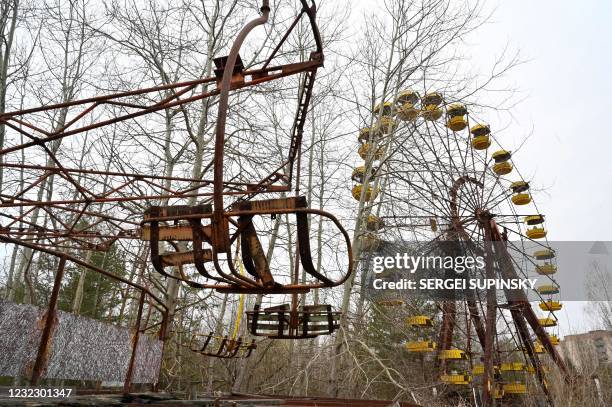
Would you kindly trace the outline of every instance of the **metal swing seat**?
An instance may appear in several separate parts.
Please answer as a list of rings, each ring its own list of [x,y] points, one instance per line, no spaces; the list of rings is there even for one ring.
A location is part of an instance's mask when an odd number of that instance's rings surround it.
[[[281,305],[262,309],[257,304],[252,311],[247,311],[248,328],[250,333],[255,336],[263,336],[273,339],[304,339],[313,338],[320,335],[328,335],[333,333],[340,325],[341,312],[333,311],[331,305],[324,304],[318,305],[308,305],[292,309],[292,304],[285,304]]]
[[[190,350],[202,355],[227,359],[234,358],[249,358],[257,346],[254,339],[250,342],[243,342],[242,337],[235,338],[231,338],[227,336],[221,336],[215,335],[212,331],[208,334],[196,334],[192,335],[189,345]]]
[[[257,201],[244,201],[234,204],[229,211],[223,212],[225,227],[222,232],[228,233],[230,223],[237,228],[230,238],[225,253],[227,260],[231,259],[231,244],[239,238],[243,264],[249,276],[244,276],[236,270],[231,261],[227,261],[229,272],[222,269],[216,257],[220,251],[214,249],[215,229],[213,225],[213,212],[210,205],[186,206],[152,206],[147,209],[144,217],[141,237],[150,241],[151,261],[156,271],[167,277],[178,279],[195,288],[213,288],[223,292],[246,293],[303,293],[312,288],[332,287],[341,284],[349,276],[348,272],[338,280],[332,280],[317,270],[312,260],[308,224],[308,214],[316,214],[327,217],[335,223],[343,234],[350,252],[350,241],[348,235],[334,216],[325,212],[308,208],[305,196]],[[289,284],[283,285],[275,281],[253,223],[254,216],[288,214],[295,214],[297,221],[297,244],[299,248],[299,259],[304,271],[314,278],[314,282],[303,284]],[[182,273],[183,265],[193,264],[198,273],[215,283],[199,283],[188,278]],[[158,246],[163,241],[173,246],[176,251],[161,253]],[[180,242],[191,242],[191,249],[183,251],[179,250]],[[179,271],[178,276],[165,269],[173,267]]]

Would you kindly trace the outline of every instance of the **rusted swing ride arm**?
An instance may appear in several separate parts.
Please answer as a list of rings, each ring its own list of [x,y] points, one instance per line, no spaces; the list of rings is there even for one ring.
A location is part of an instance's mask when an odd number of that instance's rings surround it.
[[[245,25],[233,43],[229,55],[215,59],[215,76],[15,111],[0,115],[0,123],[22,139],[6,145],[0,152],[0,166],[7,171],[27,171],[34,174],[17,193],[0,192],[0,241],[23,245],[43,252],[49,247],[59,250],[93,250],[106,251],[119,239],[139,239],[149,242],[152,267],[164,277],[176,279],[192,287],[230,293],[292,294],[293,300],[287,321],[285,311],[255,309],[249,313],[249,330],[255,335],[284,338],[304,338],[332,332],[337,328],[337,314],[328,306],[296,306],[296,295],[313,289],[338,286],[347,280],[353,268],[350,237],[335,216],[322,210],[309,208],[305,197],[299,195],[299,166],[304,126],[312,97],[316,75],[324,60],[322,41],[316,22],[315,3],[301,0],[301,10],[266,60],[258,67],[245,68],[238,51],[254,28],[267,23],[270,12],[269,1],[263,0],[261,15]],[[61,140],[165,110],[181,108],[185,105],[218,95],[218,112],[214,140],[213,179],[203,179],[122,171],[96,170],[66,165],[56,151]],[[286,158],[267,175],[254,182],[239,182],[224,179],[225,162],[226,124],[232,92],[249,89],[268,82],[299,74],[301,79]],[[278,281],[268,264],[254,221],[257,216],[295,215],[297,229],[296,260],[310,279],[302,283],[295,278],[284,284]],[[313,263],[309,238],[309,220],[310,216],[320,216],[334,224],[346,246],[347,267],[332,274],[318,269]],[[311,27],[315,47],[306,61],[275,64],[277,54],[296,26],[305,19]],[[255,346],[234,337],[222,339],[217,350],[209,351],[213,335],[207,335],[208,340],[197,352],[224,358],[250,355]],[[33,200],[28,194],[54,177],[60,178],[74,189],[69,197]],[[36,122],[41,115],[53,115],[69,109],[79,111],[59,128],[47,129]],[[146,208],[142,221],[114,214],[106,208],[130,204]],[[104,193],[97,192],[81,180],[121,179],[117,185],[104,185]],[[158,205],[170,200],[196,198],[209,200],[195,205]],[[232,246],[238,243],[246,274],[236,270]],[[295,185],[296,196],[261,200],[253,199],[261,194],[289,193]],[[275,333],[261,327],[260,322],[273,318],[284,328]],[[122,111],[109,118],[98,111],[103,107],[116,107]],[[52,220],[42,225],[30,219],[39,211]],[[40,156],[41,150],[46,158],[44,164],[13,158]],[[140,186],[151,187],[158,192],[151,194],[138,194]],[[189,276],[184,271],[184,266],[194,266],[197,278]],[[132,101],[139,96],[148,96],[149,103]],[[205,85],[206,90],[199,93],[195,90]],[[168,252],[160,249],[165,246],[173,249]],[[297,276],[299,266],[290,272]],[[161,93],[161,100],[154,100]]]

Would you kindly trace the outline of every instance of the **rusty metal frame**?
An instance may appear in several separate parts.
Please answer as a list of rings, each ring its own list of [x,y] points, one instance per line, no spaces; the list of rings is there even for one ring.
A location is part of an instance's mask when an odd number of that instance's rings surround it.
[[[132,287],[140,292],[128,369],[123,390],[130,392],[140,334],[156,328],[158,337],[165,343],[170,315],[166,304],[145,287],[122,278],[69,254],[75,250],[106,251],[119,239],[139,239],[149,241],[153,267],[164,277],[176,279],[192,287],[234,293],[292,293],[293,297],[289,319],[290,330],[277,336],[284,338],[303,338],[332,333],[337,327],[338,314],[328,306],[325,311],[329,324],[327,329],[312,332],[308,317],[321,311],[309,306],[297,309],[297,293],[307,293],[311,289],[337,286],[345,282],[353,271],[353,260],[350,236],[335,216],[322,210],[309,208],[303,196],[255,202],[254,197],[266,193],[288,193],[296,185],[296,196],[299,189],[301,147],[304,128],[311,101],[317,69],[323,66],[323,45],[316,21],[315,1],[301,0],[301,9],[280,41],[260,67],[244,69],[239,53],[241,45],[252,29],[267,22],[270,9],[268,0],[263,0],[261,15],[246,25],[235,40],[228,57],[215,58],[215,76],[4,113],[0,115],[0,124],[15,132],[23,140],[0,150],[0,166],[3,170],[24,172],[26,180],[16,193],[0,191],[0,242],[19,246],[60,258],[44,323],[43,332],[31,379],[32,386],[38,383],[45,368],[65,265],[69,261]],[[213,179],[158,175],[135,172],[74,168],[63,164],[53,148],[53,142],[168,109],[183,109],[185,105],[215,96],[219,98],[213,161]],[[289,151],[280,164],[258,181],[244,182],[224,179],[225,124],[227,119],[230,93],[295,75],[301,75],[297,106],[290,134]],[[263,260],[261,245],[252,221],[255,216],[294,215],[297,220],[296,260],[294,274],[302,267],[315,281],[301,284],[294,278],[291,284],[283,285],[275,281]],[[311,215],[324,217],[333,223],[346,243],[348,266],[335,281],[314,267],[310,251],[308,219]],[[304,16],[310,24],[315,46],[307,61],[274,65],[274,58],[293,30]],[[188,234],[193,248],[192,259],[196,269],[206,282],[200,283],[185,275],[179,260],[174,272],[166,272],[164,259],[186,257],[176,240],[167,237],[167,232],[173,223]],[[198,353],[221,358],[249,357],[256,346],[255,341],[249,343],[224,338],[216,351],[209,351],[211,336]],[[30,199],[28,193],[46,183],[51,176],[65,181],[74,193],[70,197]],[[61,128],[47,129],[35,122],[38,114],[51,114],[67,108],[78,110]],[[41,150],[46,158],[45,166],[7,159],[10,154],[31,149]],[[208,206],[197,205],[187,208],[154,206],[160,202],[201,197]],[[147,208],[143,221],[129,214],[109,212],[108,208],[119,205],[132,205]],[[242,259],[250,276],[244,276],[233,267],[232,246],[239,239],[241,247]],[[119,106],[123,111],[111,118],[97,119],[96,114],[105,106]],[[34,211],[39,211],[51,221],[41,225],[29,220]],[[161,313],[161,320],[148,324],[152,306]],[[174,255],[161,254],[159,244],[168,243],[175,251]],[[146,95],[152,102],[135,104],[131,98]],[[213,89],[198,93],[193,92],[202,85],[214,85]],[[258,335],[256,317],[251,332]],[[144,305],[150,305],[143,324]],[[80,180],[91,181],[95,187],[88,187]],[[228,270],[221,266],[220,257],[224,257]],[[213,264],[212,270],[206,270],[204,263]],[[259,316],[259,309],[246,313]],[[154,192],[140,194],[146,188]],[[226,205],[225,199],[232,199],[232,204]]]
[[[484,250],[475,246],[460,220],[457,202],[458,192],[464,184],[471,183],[480,188],[484,187],[481,181],[469,176],[463,176],[456,179],[449,191],[449,204],[452,218],[450,228],[446,233],[450,239],[460,239],[485,256],[485,270],[487,279],[494,276],[493,263],[497,260],[500,274],[509,280],[518,278],[507,247],[507,235],[501,233],[492,215],[485,210],[475,214],[475,218],[484,231]],[[524,292],[513,290],[511,295],[505,290],[506,299],[521,342],[529,360],[534,367],[539,386],[551,404],[551,395],[546,385],[544,371],[535,350],[528,328],[529,326],[548,352],[566,380],[569,380],[567,367],[551,342],[548,334],[541,326]],[[483,360],[484,368],[482,394],[483,407],[494,405],[493,390],[496,384],[494,379],[495,373],[494,364],[497,358],[495,351],[496,319],[498,306],[494,289],[488,289],[487,294],[487,303],[484,327],[480,318],[474,297],[467,300],[466,304],[483,350]],[[440,337],[448,347],[452,339],[452,332],[454,324],[454,303],[444,303],[443,308],[443,321],[440,331]],[[514,298],[517,294],[520,298]],[[450,332],[451,339],[448,338]]]
[[[307,339],[314,338],[320,335],[329,335],[339,328],[340,324],[339,320],[341,313],[333,310],[330,304],[322,304],[295,308],[295,302],[291,302],[293,303],[261,309],[257,303],[252,311],[247,311],[247,316],[249,331],[253,336],[264,336],[270,339]]]
[[[281,293],[306,292],[311,289],[337,286],[344,283],[350,275],[353,261],[349,261],[347,269],[339,280],[331,280],[317,272],[309,261],[309,236],[307,232],[307,215],[312,214],[328,218],[335,224],[341,233],[347,245],[347,252],[350,256],[352,252],[350,237],[335,216],[325,211],[303,207],[256,209],[239,209],[250,202],[241,202],[238,208],[224,212],[223,220],[227,223],[234,222],[233,218],[238,218],[236,224],[240,224],[240,219],[250,218],[254,216],[271,215],[294,214],[298,217],[298,242],[301,263],[307,273],[314,277],[317,281],[312,283],[283,285],[276,283],[271,275],[265,276],[252,272],[253,278],[249,278],[240,274],[231,263],[228,261],[229,273],[217,268],[217,275],[211,274],[212,270],[205,270],[204,262],[210,262],[213,257],[214,249],[202,249],[202,242],[212,242],[211,231],[215,229],[212,225],[202,225],[201,220],[206,219],[211,219],[214,215],[209,208],[200,207],[200,211],[190,213],[194,208],[184,207],[183,213],[173,214],[169,213],[172,207],[163,208],[155,207],[146,215],[142,225],[151,229],[152,262],[157,271],[164,275],[177,278],[166,272],[158,251],[155,247],[159,240],[159,222],[189,221],[192,233],[194,258],[201,260],[195,262],[197,271],[204,277],[218,281],[213,284],[204,284],[178,277],[190,286],[201,288],[213,288],[222,292],[245,293]],[[252,251],[246,249],[245,243],[254,236],[244,227],[239,226],[230,238],[231,243],[235,241],[242,235],[243,260],[248,271],[250,261],[244,257],[252,255]],[[162,216],[150,216],[151,214],[162,212]]]

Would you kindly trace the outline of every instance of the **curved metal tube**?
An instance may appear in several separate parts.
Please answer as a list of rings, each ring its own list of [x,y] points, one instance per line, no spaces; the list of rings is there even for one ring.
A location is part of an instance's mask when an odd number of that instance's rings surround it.
[[[250,22],[241,30],[233,44],[225,65],[222,80],[220,85],[221,89],[219,98],[218,109],[218,116],[216,125],[215,148],[213,190],[214,194],[213,205],[213,220],[214,228],[219,231],[213,240],[213,248],[217,249],[226,247],[228,236],[227,231],[222,223],[223,219],[223,169],[225,134],[225,129],[228,107],[229,94],[231,86],[231,81],[240,48],[247,36],[254,28],[267,22],[270,10],[268,0],[263,0],[262,11],[262,16],[258,17]],[[222,242],[216,241],[220,237]],[[215,259],[215,267],[217,267],[217,263]]]
[[[333,214],[319,209],[303,208],[296,208],[292,209],[279,209],[272,211],[265,212],[247,211],[236,211],[226,214],[226,216],[257,215],[264,215],[273,214],[277,215],[284,214],[298,214],[298,213],[318,215],[327,218],[333,222],[343,236],[347,247],[347,253],[349,260],[346,273],[338,280],[327,280],[329,283],[311,284],[283,285],[280,289],[287,288],[313,288],[334,287],[343,284],[349,277],[353,269],[353,260],[351,240],[349,235],[340,222]]]
[[[322,52],[322,42],[319,30],[315,20],[316,10],[316,6],[313,0],[312,2],[312,6],[308,7],[307,0],[301,0],[303,8],[308,16],[311,26],[313,30],[313,34],[317,48],[317,52]]]
[[[218,252],[226,252],[229,248],[229,231],[225,224],[223,198],[223,170],[225,135],[225,129],[228,107],[229,94],[231,86],[231,81],[240,48],[247,36],[254,28],[267,22],[270,11],[268,0],[263,0],[262,15],[248,23],[240,32],[233,44],[225,65],[221,85],[218,108],[218,117],[216,125],[214,165],[213,194],[213,209],[212,224],[213,228],[212,245],[212,255],[214,267],[220,275],[231,281],[242,280],[244,284],[253,286],[253,282],[241,276],[237,277],[231,276],[224,273],[218,259]],[[228,259],[231,263],[231,255]]]

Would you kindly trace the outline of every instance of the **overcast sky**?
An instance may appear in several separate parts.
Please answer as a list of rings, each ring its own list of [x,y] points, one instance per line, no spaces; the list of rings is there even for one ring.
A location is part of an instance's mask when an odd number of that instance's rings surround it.
[[[524,93],[527,98],[514,109],[515,122],[510,126],[517,134],[528,135],[533,127],[533,135],[515,158],[523,173],[532,175],[538,185],[548,187],[548,192],[536,195],[538,205],[546,214],[550,240],[611,240],[612,212],[609,208],[612,185],[612,156],[612,138],[610,132],[612,82],[611,77],[612,1],[582,1],[578,3],[566,1],[486,1],[496,8],[492,21],[471,38],[471,46],[475,55],[492,60],[494,52],[509,44],[512,49],[519,49],[522,57],[528,61],[509,73],[507,81]]]

